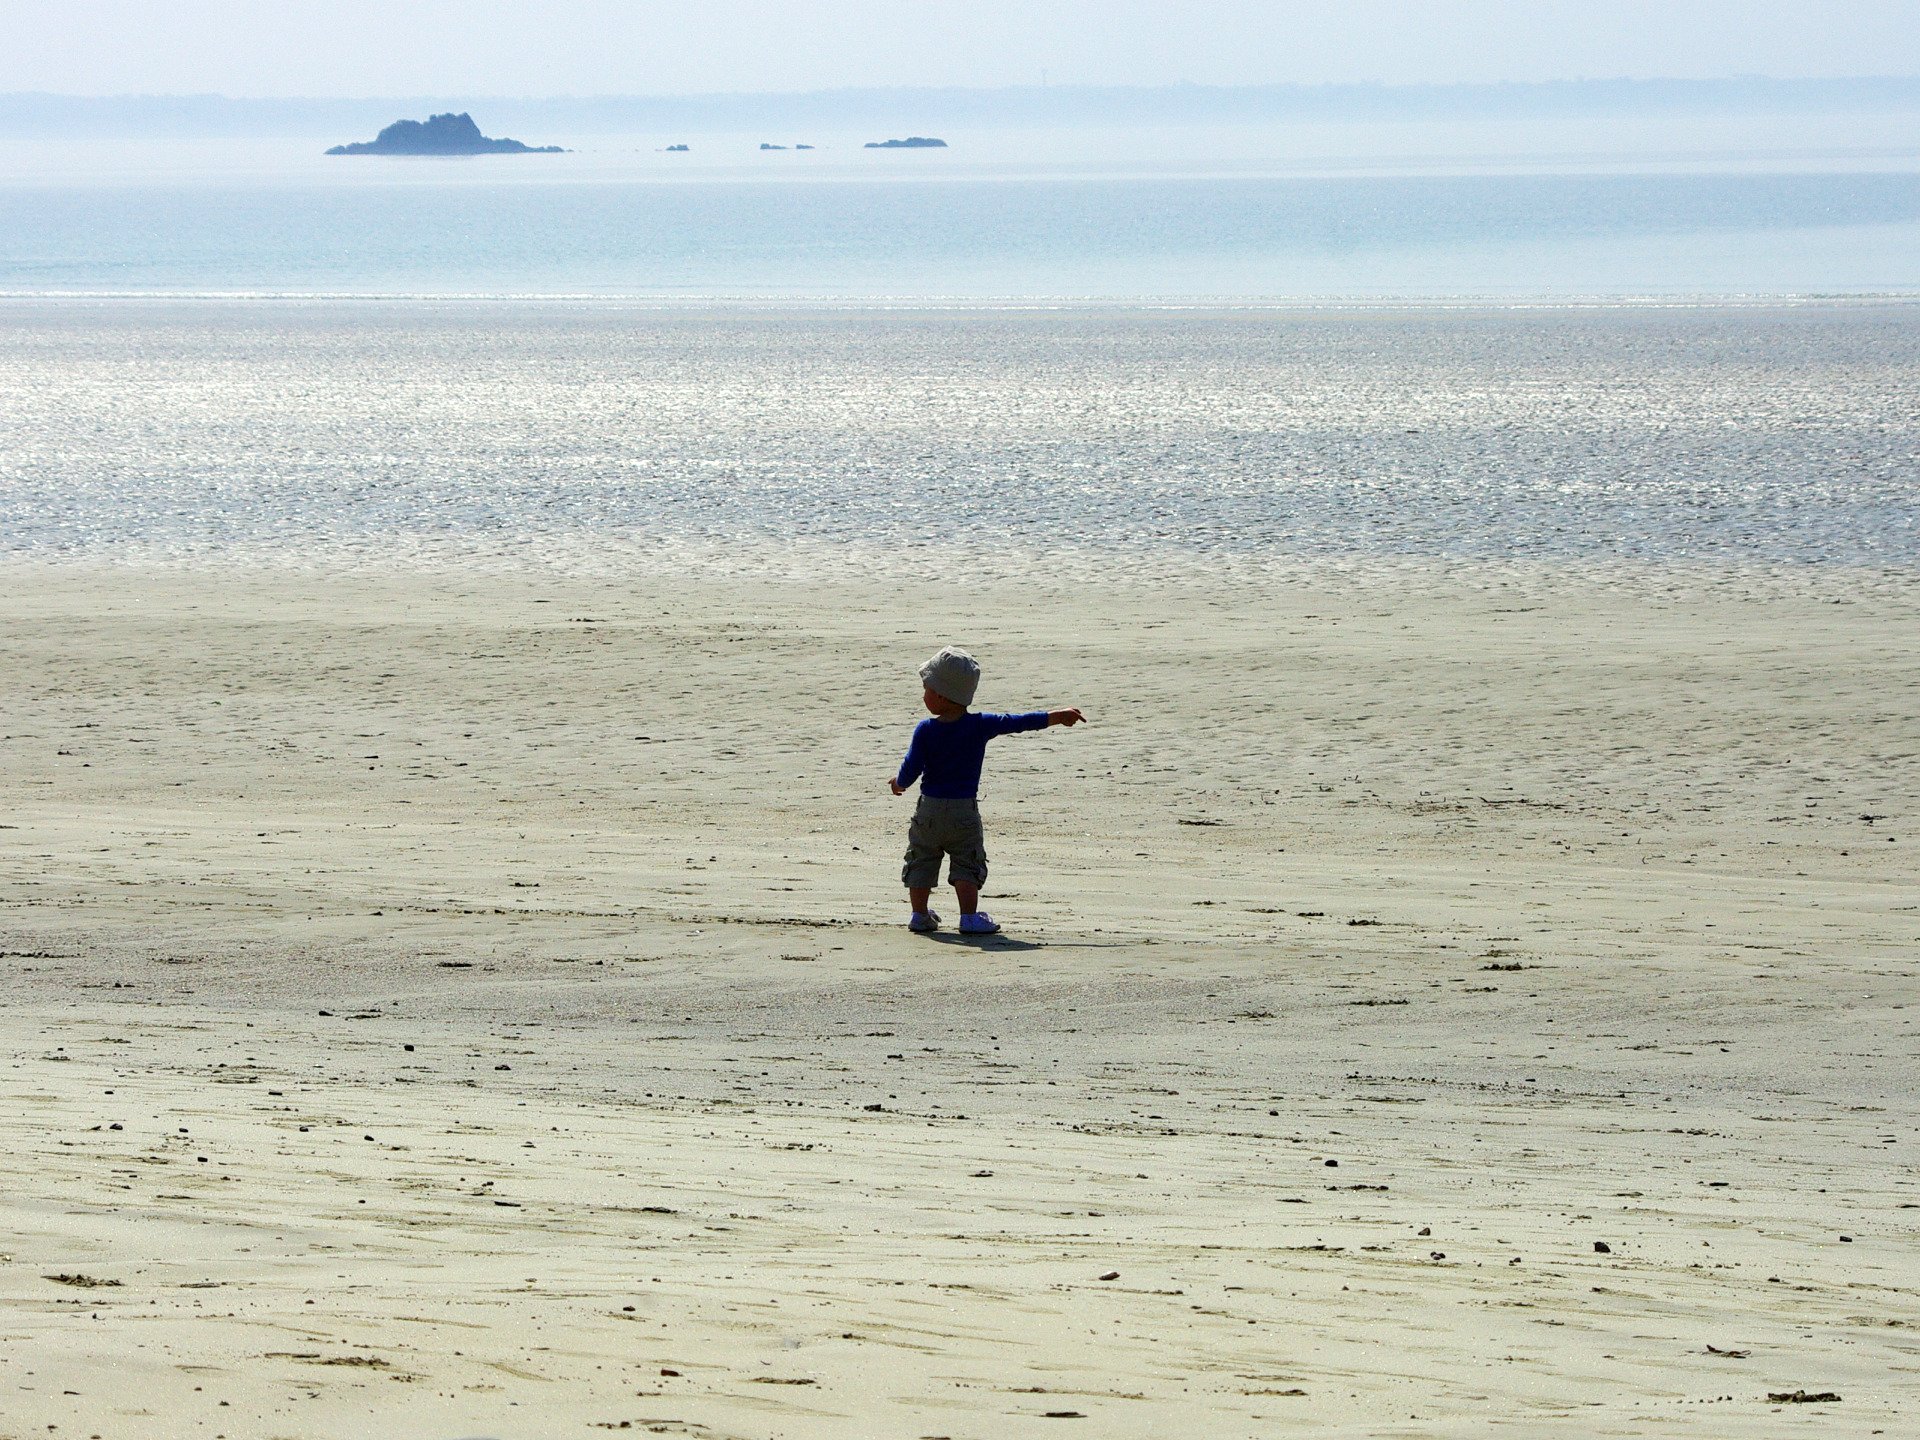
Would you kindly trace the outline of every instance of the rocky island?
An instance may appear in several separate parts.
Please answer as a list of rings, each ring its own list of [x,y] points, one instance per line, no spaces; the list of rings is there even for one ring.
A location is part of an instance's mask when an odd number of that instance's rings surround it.
[[[947,143],[942,139],[918,136],[911,136],[903,139],[890,139],[878,142],[867,142],[863,148],[899,149],[904,148],[947,148]]]
[[[515,139],[485,137],[468,113],[432,115],[426,122],[403,119],[384,127],[373,141],[337,145],[324,152],[329,155],[452,155],[566,153],[560,146],[531,147]]]

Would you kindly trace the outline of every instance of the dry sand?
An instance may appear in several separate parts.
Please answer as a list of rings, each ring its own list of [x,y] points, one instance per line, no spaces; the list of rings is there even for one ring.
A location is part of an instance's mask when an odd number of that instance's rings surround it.
[[[1887,576],[1308,571],[1260,585],[1133,583],[960,592],[901,581],[809,588],[762,581],[226,575],[12,567],[0,602],[5,1146],[0,1162],[0,1436],[587,1436],[617,1430],[716,1437],[1917,1433],[1920,1407],[1920,1180],[1916,1180],[1920,587]],[[896,879],[908,805],[884,789],[917,710],[912,664],[949,638],[983,654],[988,707],[1081,704],[1092,725],[996,742],[986,801],[1003,938],[909,937]]]

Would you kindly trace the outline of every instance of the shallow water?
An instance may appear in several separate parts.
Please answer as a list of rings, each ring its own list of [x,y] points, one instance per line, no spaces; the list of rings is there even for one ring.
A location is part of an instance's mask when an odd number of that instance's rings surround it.
[[[1308,559],[1612,560],[1905,567],[1920,561],[1915,475],[1920,475],[1920,305],[1223,310],[654,308],[606,303],[120,301],[0,303],[0,556],[313,565],[483,563],[601,573],[692,559],[809,574],[900,560],[1013,568],[1046,561],[1154,572]]]
[[[482,157],[458,162],[288,158],[284,173],[234,173],[211,162],[142,175],[31,173],[0,178],[0,293],[495,295],[877,299],[1323,299],[1333,297],[1572,297],[1920,293],[1920,173],[1907,166],[1871,171],[1645,173],[1544,172],[1260,174],[994,171],[939,152],[865,160],[772,156],[770,166],[676,176],[590,164],[596,156]]]

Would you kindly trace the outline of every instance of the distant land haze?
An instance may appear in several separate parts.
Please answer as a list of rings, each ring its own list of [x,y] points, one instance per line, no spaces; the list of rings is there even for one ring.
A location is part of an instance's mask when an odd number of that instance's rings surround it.
[[[988,89],[854,89],[790,93],[671,96],[534,97],[428,96],[347,98],[245,98],[216,95],[83,96],[31,93],[0,94],[0,134],[78,136],[327,136],[380,127],[399,115],[483,110],[495,124],[582,134],[841,126],[909,133],[962,125],[1057,126],[1202,125],[1276,121],[1410,121],[1438,119],[1897,112],[1920,113],[1920,75],[1836,79],[1606,80],[1461,85],[1328,85],[1112,87],[1065,86]]]

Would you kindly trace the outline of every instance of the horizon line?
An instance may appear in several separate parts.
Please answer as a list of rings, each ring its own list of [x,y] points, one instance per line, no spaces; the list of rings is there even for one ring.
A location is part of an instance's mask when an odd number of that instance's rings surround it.
[[[446,99],[451,93],[469,96],[466,103],[755,100],[861,96],[936,95],[1015,95],[1209,93],[1376,91],[1402,93],[1446,91],[1501,91],[1624,86],[1841,86],[1853,84],[1920,84],[1920,73],[1872,73],[1831,76],[1730,75],[1566,76],[1537,79],[1396,81],[1372,80],[1278,81],[1226,85],[1185,80],[1147,84],[1077,82],[1056,84],[970,85],[841,85],[788,90],[618,91],[538,93],[423,91],[377,94],[232,94],[222,91],[141,91],[85,92],[34,89],[0,91],[0,99],[42,99],[76,101],[213,100],[235,103],[365,103]]]

